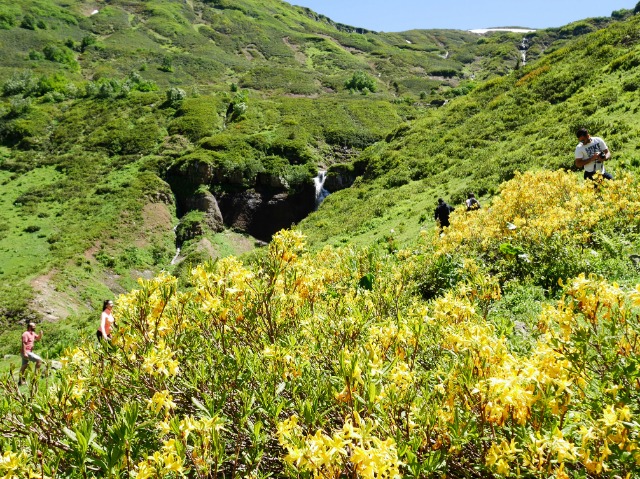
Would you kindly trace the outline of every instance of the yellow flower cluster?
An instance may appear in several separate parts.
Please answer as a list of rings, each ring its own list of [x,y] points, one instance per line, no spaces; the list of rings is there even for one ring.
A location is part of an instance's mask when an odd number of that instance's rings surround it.
[[[18,453],[10,451],[5,451],[0,457],[0,479],[21,479],[25,477],[39,477],[31,468],[27,466],[27,455],[23,452]]]
[[[610,224],[623,224],[634,221],[640,213],[640,193],[632,178],[628,176],[609,182],[601,188],[595,190],[589,182],[578,182],[574,174],[555,171],[517,173],[515,178],[504,184],[501,193],[488,208],[478,210],[472,214],[455,211],[451,218],[452,226],[438,242],[437,255],[460,251],[462,246],[467,251],[496,251],[500,244],[507,243],[520,246],[529,254],[547,246],[551,237],[568,248],[583,247],[588,245],[596,224],[600,227]],[[537,258],[528,258],[531,262]]]
[[[510,464],[514,462],[517,454],[523,452],[515,446],[515,439],[511,439],[511,441],[502,440],[501,444],[492,444],[486,455],[485,461],[487,466],[494,468],[497,473],[506,477],[510,472],[511,468]]]
[[[185,472],[183,467],[184,463],[183,459],[177,451],[177,445],[174,438],[164,442],[161,450],[155,452],[145,460],[137,464],[136,469],[132,475],[137,479],[147,479],[161,477],[183,477]]]
[[[154,393],[153,397],[149,400],[148,400],[147,404],[150,410],[157,414],[163,409],[168,413],[170,410],[174,409],[176,405],[173,401],[173,399],[169,391],[163,390]]]
[[[179,369],[179,364],[178,360],[174,359],[174,352],[161,340],[157,345],[153,346],[151,350],[144,356],[143,360],[142,369],[149,374],[156,376],[160,375],[165,377],[177,375]]]
[[[283,379],[294,379],[300,377],[302,373],[300,363],[301,361],[299,357],[294,355],[293,351],[281,347],[277,345],[269,345],[262,351],[262,355],[268,360],[267,363],[271,365],[276,373]]]
[[[195,298],[201,310],[217,325],[223,325],[228,322],[239,322],[243,320],[243,303],[247,300],[246,296],[249,290],[248,286],[254,276],[252,272],[243,266],[241,262],[235,257],[223,258],[216,264],[216,268],[212,269],[206,265],[200,265],[193,270],[192,275],[195,286]]]
[[[382,440],[372,434],[373,423],[365,421],[356,413],[354,414],[355,426],[351,419],[346,419],[342,429],[335,431],[331,436],[318,429],[314,435],[303,435],[296,415],[278,424],[278,441],[287,450],[286,461],[300,471],[310,472],[314,478],[338,478],[343,476],[347,470],[355,470],[359,477],[370,479],[400,478],[400,463],[395,442],[392,438]]]

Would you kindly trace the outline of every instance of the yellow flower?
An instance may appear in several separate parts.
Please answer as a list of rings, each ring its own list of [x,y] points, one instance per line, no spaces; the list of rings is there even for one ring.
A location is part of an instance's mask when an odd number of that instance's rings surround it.
[[[156,413],[158,413],[164,408],[167,412],[172,409],[177,405],[173,402],[171,394],[166,390],[155,393],[153,397],[147,401],[149,408]]]

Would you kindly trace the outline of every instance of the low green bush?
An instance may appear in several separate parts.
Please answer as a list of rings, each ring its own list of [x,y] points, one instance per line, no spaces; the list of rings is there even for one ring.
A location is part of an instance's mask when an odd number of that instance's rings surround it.
[[[374,78],[362,71],[356,71],[344,84],[345,88],[350,90],[363,91],[367,90],[371,92],[375,92],[377,88],[376,83]]]

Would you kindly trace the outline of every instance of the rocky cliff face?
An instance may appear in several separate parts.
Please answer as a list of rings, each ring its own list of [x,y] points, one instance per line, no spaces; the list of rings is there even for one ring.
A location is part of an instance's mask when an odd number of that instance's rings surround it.
[[[233,228],[247,233],[254,237],[264,241],[269,241],[274,233],[284,228],[288,228],[305,218],[315,207],[315,188],[311,185],[307,185],[300,191],[274,192],[267,189],[252,189],[237,193],[223,194],[220,199],[221,208],[223,212],[224,224]]]
[[[220,180],[224,176],[211,165],[201,162],[196,162],[185,167],[172,168],[168,171],[167,179],[175,194],[179,216],[184,217],[188,212],[197,211],[204,213],[202,221],[179,229],[180,233],[178,240],[180,242],[202,235],[206,229],[217,232],[221,231],[225,226],[248,234],[263,241],[269,241],[272,235],[281,229],[290,227],[308,215],[315,208],[315,190],[312,181],[293,191],[282,177],[262,173],[257,176],[254,184],[249,187],[228,180],[224,184]],[[224,191],[216,196],[210,192],[212,188]]]
[[[183,200],[188,211],[196,210],[205,213],[204,217],[206,226],[213,231],[218,232],[224,230],[223,217],[216,199],[210,191],[197,191],[193,196],[187,197]]]
[[[347,188],[353,185],[354,182],[357,177],[363,174],[363,170],[354,168],[353,163],[339,163],[331,166],[328,170],[326,179],[324,184],[324,188],[331,193]]]

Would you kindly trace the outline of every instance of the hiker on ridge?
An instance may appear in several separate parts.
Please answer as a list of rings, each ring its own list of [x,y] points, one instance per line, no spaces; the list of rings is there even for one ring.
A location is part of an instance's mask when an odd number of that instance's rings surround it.
[[[438,198],[438,205],[435,209],[434,214],[434,218],[439,224],[441,230],[445,227],[450,227],[449,217],[450,213],[455,209],[446,203],[442,198]]]
[[[575,165],[580,168],[584,168],[584,179],[593,179],[594,175],[598,172],[606,179],[613,179],[613,176],[605,171],[604,165],[604,161],[610,159],[611,154],[606,144],[602,138],[590,136],[586,128],[581,128],[575,133],[580,141],[575,150]]]
[[[30,362],[36,362],[35,369],[37,373],[43,361],[42,358],[33,352],[34,343],[42,338],[42,330],[38,335],[35,331],[36,327],[35,323],[31,322],[27,325],[27,330],[22,335],[22,345],[21,349],[22,365],[19,374],[18,386],[24,384],[24,376]]]

